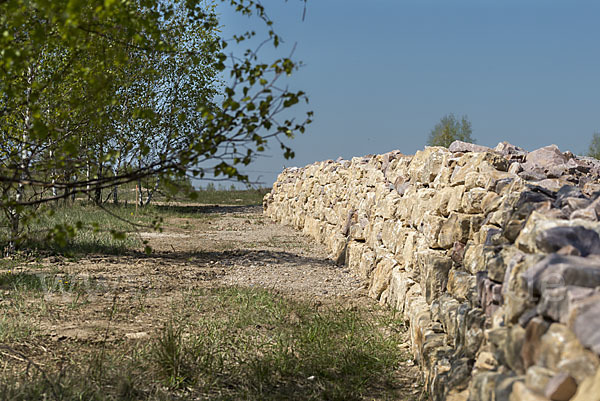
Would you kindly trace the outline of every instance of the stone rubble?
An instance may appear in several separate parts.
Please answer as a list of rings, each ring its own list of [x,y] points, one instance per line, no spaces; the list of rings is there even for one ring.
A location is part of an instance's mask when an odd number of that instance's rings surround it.
[[[319,162],[305,167],[284,169],[264,201],[264,212],[274,220],[294,227],[328,246],[333,260],[352,269],[367,283],[370,296],[401,311],[410,328],[410,348],[423,373],[428,393],[433,400],[599,400],[600,389],[600,160],[577,156],[551,145],[529,152],[505,142],[494,149],[455,141],[449,148],[427,147],[411,157],[396,151],[344,160]]]

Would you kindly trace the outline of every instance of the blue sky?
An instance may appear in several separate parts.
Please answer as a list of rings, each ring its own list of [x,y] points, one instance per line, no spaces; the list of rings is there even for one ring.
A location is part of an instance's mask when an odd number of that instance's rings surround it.
[[[429,133],[442,116],[449,113],[469,116],[477,143],[492,146],[505,140],[530,150],[553,143],[563,150],[585,153],[594,132],[600,129],[600,2],[578,0],[308,0],[305,18],[302,22],[304,3],[300,0],[262,0],[285,44],[279,49],[284,56],[296,44],[295,58],[303,61],[305,65],[289,82],[290,87],[307,91],[315,117],[307,132],[290,142],[296,153],[295,160],[283,160],[275,146],[268,156],[246,168],[253,178],[259,178],[269,187],[283,166],[302,166],[318,160],[346,158],[397,149],[409,155],[424,147]],[[222,20],[225,34],[247,27],[248,21],[223,8]]]

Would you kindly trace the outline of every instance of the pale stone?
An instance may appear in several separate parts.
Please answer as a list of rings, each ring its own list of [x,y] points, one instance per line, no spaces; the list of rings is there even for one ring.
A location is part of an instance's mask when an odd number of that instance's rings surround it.
[[[384,258],[379,262],[374,270],[372,275],[371,284],[369,290],[369,294],[372,298],[379,299],[379,298],[383,291],[387,289],[390,281],[391,273],[393,269],[397,263],[391,255]]]
[[[570,401],[600,401],[600,368],[593,377],[592,375],[586,379],[579,385],[576,393]]]
[[[427,183],[432,182],[439,173],[442,168],[446,165],[450,155],[450,153],[446,148],[440,147],[426,147],[425,150],[416,152],[416,153],[412,159],[409,167],[411,180],[416,182]]]
[[[456,242],[466,243],[469,237],[471,230],[473,216],[460,213],[452,212],[446,220],[442,222],[442,226],[439,232],[438,243],[440,247],[447,249],[451,248],[454,244]]]
[[[465,251],[464,258],[464,267],[469,273],[474,274],[480,271],[484,271],[486,268],[483,255],[484,249],[484,245],[472,243],[468,243]]]
[[[426,212],[423,217],[422,221],[421,230],[428,243],[429,247],[434,248],[441,248],[439,240],[440,231],[445,223],[446,219],[440,216],[437,216],[429,212]]]
[[[535,392],[543,395],[547,385],[551,378],[555,375],[555,371],[548,369],[544,367],[534,365],[527,369],[526,374],[525,383],[527,387]]]
[[[452,260],[442,251],[427,250],[419,252],[417,258],[421,275],[421,287],[424,291],[424,295],[428,303],[430,303],[442,293],[445,291],[448,279],[448,274],[452,266]]]
[[[494,354],[490,352],[485,351],[480,353],[477,357],[475,362],[474,367],[479,370],[490,371],[495,370],[498,366],[498,362],[494,356]]]
[[[486,146],[478,145],[471,143],[456,140],[451,143],[448,149],[451,152],[481,152],[492,151],[492,149]]]
[[[532,391],[528,389],[524,383],[520,382],[516,382],[513,386],[512,391],[510,395],[509,401],[550,401],[545,396],[539,395]]]
[[[359,276],[364,280],[370,277],[372,271],[375,267],[376,256],[374,251],[373,251],[367,247],[363,253],[362,253],[358,271]]]
[[[449,273],[447,287],[448,292],[456,298],[462,301],[468,300],[472,302],[476,299],[476,279],[474,275],[458,270],[451,270]]]
[[[447,205],[447,209],[448,213],[453,212],[464,212],[462,205],[463,204],[462,199],[464,195],[465,191],[465,185],[459,185],[453,188],[453,192],[451,196]]]
[[[410,274],[397,267],[392,271],[390,280],[388,302],[390,306],[402,313],[404,312],[404,306],[407,293],[415,282],[410,278]]]
[[[569,401],[573,396],[576,392],[577,388],[577,384],[572,376],[565,373],[561,373],[556,375],[550,379],[546,386],[544,393],[546,397],[553,401]]]

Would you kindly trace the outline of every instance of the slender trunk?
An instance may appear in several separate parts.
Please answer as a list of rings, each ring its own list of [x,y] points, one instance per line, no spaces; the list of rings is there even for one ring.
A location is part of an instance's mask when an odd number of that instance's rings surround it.
[[[102,203],[102,189],[100,183],[98,182],[96,185],[95,191],[94,202],[98,204]],[[103,165],[101,162],[98,167],[98,172],[97,179],[99,180],[102,178],[103,170]]]
[[[143,206],[143,202],[142,185],[142,181],[141,177],[139,177],[137,182],[138,184],[138,191],[137,189],[136,194],[138,197],[136,200],[136,204],[140,205],[138,206]],[[138,166],[141,171],[141,156],[138,161]]]
[[[86,192],[88,197],[88,201],[90,198],[90,191],[91,187],[90,184],[91,172],[91,168],[89,158],[86,163],[86,182],[87,180],[86,188]]]
[[[53,197],[57,197],[57,188],[55,184],[56,184],[56,175],[54,169],[52,169],[51,176],[52,179],[51,180],[52,188],[51,186],[52,195]],[[50,160],[53,160],[54,154],[54,153],[51,149],[49,155],[50,156]]]
[[[28,161],[28,156],[27,143],[29,139],[29,131],[31,127],[31,110],[29,102],[30,102],[31,90],[33,79],[33,68],[28,66],[27,77],[28,85],[26,93],[26,105],[24,119],[24,123],[20,153],[19,169],[18,173],[19,181],[17,187],[15,198],[15,206],[11,208],[10,212],[11,220],[11,229],[10,240],[8,246],[8,253],[14,253],[17,245],[16,243],[19,236],[21,214],[19,208],[19,204],[24,200],[24,180],[26,177],[26,173]]]
[[[118,198],[118,186],[116,183],[113,187],[112,191],[113,203],[117,206],[119,201]],[[114,167],[113,172],[115,177],[117,177],[120,170],[122,161],[121,156],[119,156],[117,164]]]
[[[149,205],[152,199],[153,195],[158,188],[159,186],[160,181],[160,177],[157,177],[155,184],[152,190],[148,190],[148,193],[147,198],[144,204],[144,206]]]
[[[68,203],[68,193],[69,189],[68,186],[64,188],[63,193],[63,201],[65,205]],[[64,180],[65,182],[69,182],[71,179],[71,178],[70,174],[66,171],[64,173]]]

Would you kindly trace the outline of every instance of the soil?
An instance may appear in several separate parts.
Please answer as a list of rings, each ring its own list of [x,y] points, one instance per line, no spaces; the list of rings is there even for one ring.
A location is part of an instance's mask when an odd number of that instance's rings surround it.
[[[310,301],[317,305],[334,303],[352,307],[373,306],[376,302],[367,297],[366,285],[346,267],[337,265],[330,259],[324,247],[293,229],[275,223],[263,216],[261,207],[217,206],[203,209],[198,218],[166,218],[163,232],[142,232],[138,234],[154,249],[150,255],[139,252],[116,256],[92,255],[72,261],[62,257],[51,257],[15,269],[15,272],[22,271],[44,274],[55,270],[54,280],[73,282],[87,291],[81,292],[44,292],[43,310],[31,316],[38,330],[36,344],[22,344],[29,358],[35,359],[42,366],[64,360],[60,344],[140,340],[151,337],[156,328],[163,326],[173,315],[173,307],[185,301],[186,293],[204,287],[235,286],[258,286],[271,289],[284,295]],[[397,371],[407,386],[406,395],[421,392],[417,385],[419,374],[417,369],[409,359]],[[403,346],[408,349],[408,339]]]

